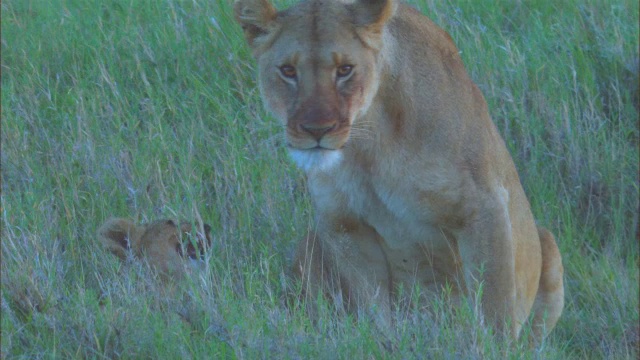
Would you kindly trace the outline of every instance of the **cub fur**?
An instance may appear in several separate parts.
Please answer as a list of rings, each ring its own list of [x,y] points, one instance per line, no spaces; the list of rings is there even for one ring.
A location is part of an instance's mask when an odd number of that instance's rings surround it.
[[[298,247],[294,269],[310,299],[316,299],[319,291],[343,302],[350,311],[373,311],[375,319],[384,326],[390,325],[393,304],[401,300],[400,285],[407,289],[418,285],[426,302],[446,286],[451,288],[453,299],[472,293],[478,281],[483,283],[481,306],[485,319],[502,333],[516,337],[529,317],[538,339],[555,326],[563,307],[563,266],[553,234],[536,225],[513,162],[490,116],[483,95],[467,74],[452,37],[416,10],[393,0],[307,0],[279,12],[266,0],[237,0],[234,13],[257,60],[259,75],[258,81],[264,103],[284,127],[286,143],[294,160],[305,171],[315,210],[317,228],[311,230]]]
[[[204,252],[211,246],[210,225],[204,224],[203,228],[204,233],[194,230],[190,222],[181,222],[177,224],[171,220],[160,220],[147,225],[137,225],[128,219],[112,218],[105,222],[98,231],[98,237],[101,243],[111,252],[125,261],[129,252],[137,258],[144,259],[163,275],[181,275],[189,260],[203,260]]]

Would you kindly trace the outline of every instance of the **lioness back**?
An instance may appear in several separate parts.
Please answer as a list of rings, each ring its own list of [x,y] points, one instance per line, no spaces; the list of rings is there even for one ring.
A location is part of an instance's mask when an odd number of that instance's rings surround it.
[[[377,309],[371,314],[380,326],[390,326],[392,307],[399,299],[398,287],[419,285],[426,303],[445,288],[452,289],[453,298],[473,292],[478,281],[483,283],[482,313],[501,332],[517,336],[534,307],[533,327],[538,336],[555,325],[563,307],[562,262],[553,237],[544,230],[538,230],[512,160],[491,118],[481,92],[467,75],[458,50],[449,35],[416,10],[393,0],[356,0],[352,2],[306,0],[279,12],[266,0],[238,0],[234,13],[256,58],[259,71],[258,82],[265,105],[282,124],[287,145],[294,161],[305,171],[315,209],[317,228],[311,229],[298,248],[293,270],[301,279],[311,300],[320,292],[342,300],[350,311]],[[540,312],[551,314],[548,318],[539,317]]]

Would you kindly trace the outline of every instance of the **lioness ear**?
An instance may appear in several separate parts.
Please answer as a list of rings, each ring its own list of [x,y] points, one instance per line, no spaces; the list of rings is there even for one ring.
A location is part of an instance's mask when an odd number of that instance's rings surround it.
[[[395,13],[397,6],[397,0],[358,0],[346,6],[351,15],[352,21],[356,28],[357,33],[366,43],[375,48],[379,48],[382,32],[386,23]]]
[[[132,248],[136,248],[138,242],[144,231],[144,229],[136,225],[132,222],[130,220],[118,218],[112,218],[105,222],[99,229],[97,233],[100,242],[110,251],[122,259],[126,259],[127,251]]]
[[[237,0],[234,5],[234,12],[235,18],[241,25],[246,39],[248,43],[253,49],[256,54],[265,36],[271,33],[275,30],[275,19],[278,12],[268,0]]]

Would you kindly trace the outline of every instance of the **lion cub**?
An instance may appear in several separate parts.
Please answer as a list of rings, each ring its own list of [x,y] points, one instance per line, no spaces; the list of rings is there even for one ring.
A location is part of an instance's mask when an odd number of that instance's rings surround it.
[[[122,259],[126,259],[129,251],[137,258],[143,258],[163,275],[181,275],[189,260],[203,260],[204,251],[211,246],[210,225],[204,224],[203,228],[204,234],[194,229],[189,222],[182,222],[178,224],[171,220],[160,220],[147,225],[137,225],[128,219],[112,218],[105,222],[98,231],[98,238],[111,252]]]

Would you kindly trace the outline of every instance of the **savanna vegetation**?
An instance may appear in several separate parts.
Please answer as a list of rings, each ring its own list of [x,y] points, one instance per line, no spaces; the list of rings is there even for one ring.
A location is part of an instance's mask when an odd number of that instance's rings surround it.
[[[326,305],[314,324],[297,301],[286,302],[297,286],[286,277],[294,243],[315,223],[302,175],[288,159],[279,125],[264,111],[255,84],[255,64],[237,26],[228,0],[6,0],[1,3],[1,167],[2,183],[1,216],[1,358],[335,358],[452,359],[456,358],[636,359],[640,350],[638,201],[639,195],[639,2],[634,0],[498,1],[450,1],[416,0],[412,3],[450,33],[460,49],[468,71],[484,93],[494,120],[509,146],[538,221],[555,233],[564,259],[566,307],[556,328],[542,345],[531,350],[525,343],[497,341],[476,315],[474,298],[456,310],[447,305],[446,293],[426,311],[412,308],[397,309],[395,331],[383,334],[367,320],[357,320]],[[181,286],[165,286],[143,262],[121,262],[97,243],[96,230],[110,216],[128,217],[142,223],[161,218],[202,220],[212,226],[213,246],[206,254],[203,271],[188,278]]]

